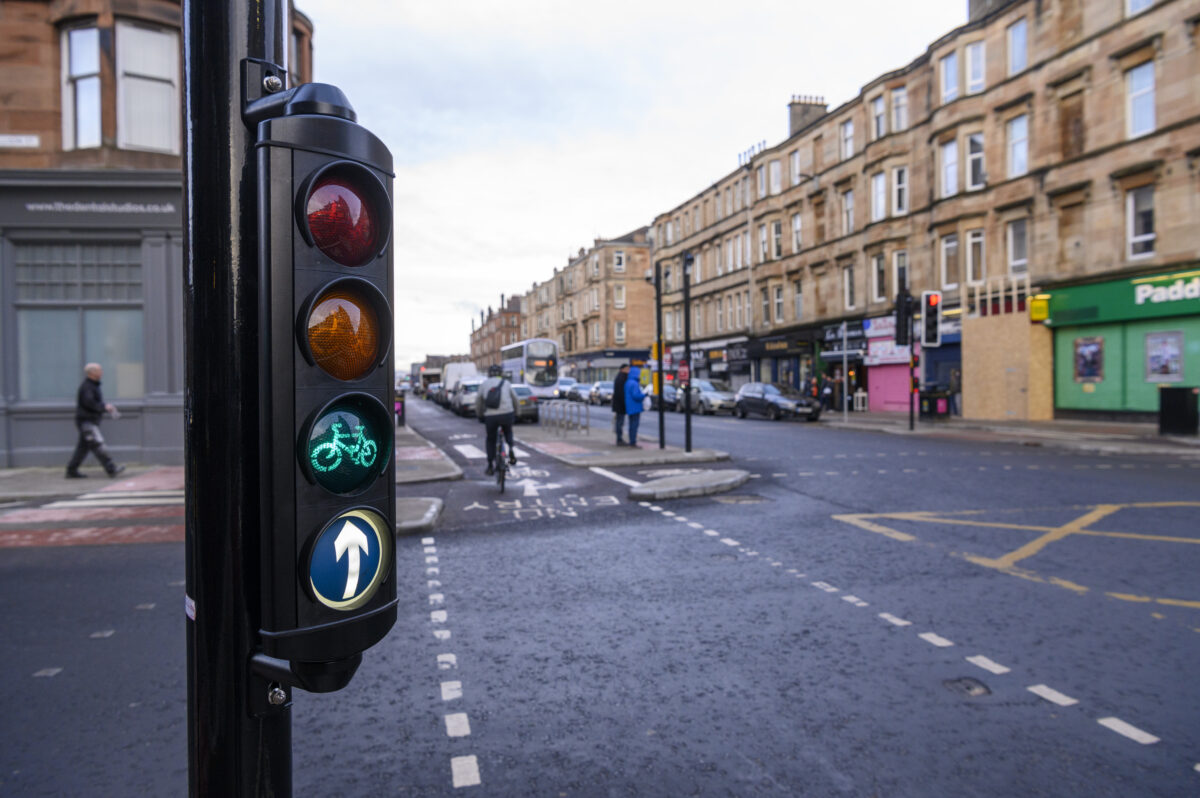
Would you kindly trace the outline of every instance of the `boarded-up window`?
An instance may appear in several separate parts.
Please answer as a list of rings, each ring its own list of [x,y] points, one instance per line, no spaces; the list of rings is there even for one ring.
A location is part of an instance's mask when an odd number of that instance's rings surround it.
[[[1080,203],[1058,208],[1058,215],[1059,262],[1065,266],[1068,273],[1076,272],[1082,265],[1084,252],[1083,239],[1083,212],[1085,205]]]
[[[1083,117],[1083,92],[1079,91],[1063,98],[1060,102],[1060,142],[1063,159],[1069,159],[1082,155],[1085,147],[1085,131]]]

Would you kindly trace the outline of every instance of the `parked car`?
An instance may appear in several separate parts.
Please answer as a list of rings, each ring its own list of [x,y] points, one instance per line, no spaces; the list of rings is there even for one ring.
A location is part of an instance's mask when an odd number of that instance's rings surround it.
[[[538,399],[529,386],[524,384],[514,384],[513,388],[518,397],[518,404],[514,418],[517,423],[526,420],[536,423],[539,419]]]
[[[592,385],[588,383],[577,382],[569,388],[565,398],[572,401],[588,402]]]
[[[451,401],[450,409],[459,415],[472,417],[476,415],[476,409],[475,404],[478,391],[483,382],[483,379],[469,378],[460,381]]]
[[[662,404],[665,410],[676,410],[678,407],[677,399],[678,395],[677,389],[671,384],[664,385]],[[646,392],[650,395],[651,401],[651,410],[657,410],[659,403],[659,398],[656,393]]]
[[[612,400],[614,385],[612,381],[597,381],[591,387],[588,399],[589,403],[599,405],[611,404]]]
[[[740,418],[745,418],[750,414],[764,415],[774,420],[803,416],[809,421],[818,421],[821,411],[820,403],[816,399],[802,394],[789,387],[770,383],[752,382],[742,386],[736,394],[736,415]]]
[[[567,399],[569,389],[576,384],[576,380],[574,378],[566,377],[560,377],[558,380],[557,386],[554,392],[554,398],[559,399]]]
[[[443,385],[439,382],[436,382],[426,385],[423,391],[424,399],[432,401],[436,401],[437,395]]]
[[[692,412],[709,415],[719,412],[726,411],[732,415],[735,411],[736,405],[736,396],[726,383],[701,379],[693,381],[690,390]]]

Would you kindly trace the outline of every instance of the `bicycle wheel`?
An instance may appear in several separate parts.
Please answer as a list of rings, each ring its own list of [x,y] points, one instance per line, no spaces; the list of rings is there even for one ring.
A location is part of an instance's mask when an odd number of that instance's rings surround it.
[[[506,473],[508,465],[507,462],[507,455],[502,436],[497,442],[496,451],[496,471],[497,483],[501,493],[504,493]]]

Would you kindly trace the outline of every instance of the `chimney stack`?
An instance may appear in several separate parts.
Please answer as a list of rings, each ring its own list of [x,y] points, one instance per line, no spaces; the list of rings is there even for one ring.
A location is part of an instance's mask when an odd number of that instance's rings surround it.
[[[816,96],[802,95],[793,95],[789,104],[789,137],[800,131],[827,114],[827,106],[825,98]]]

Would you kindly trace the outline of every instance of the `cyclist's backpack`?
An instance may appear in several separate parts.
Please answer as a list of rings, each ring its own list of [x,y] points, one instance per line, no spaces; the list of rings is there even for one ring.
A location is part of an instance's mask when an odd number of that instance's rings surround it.
[[[489,389],[485,396],[485,403],[488,408],[495,409],[499,408],[501,404],[502,394],[502,390],[504,383],[503,379],[501,381]]]

